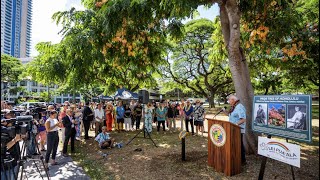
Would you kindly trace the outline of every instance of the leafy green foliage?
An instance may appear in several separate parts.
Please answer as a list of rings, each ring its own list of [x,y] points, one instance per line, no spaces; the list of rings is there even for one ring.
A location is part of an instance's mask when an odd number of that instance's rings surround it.
[[[169,58],[166,65],[161,73],[167,78],[169,78],[179,84],[182,89],[188,89],[194,92],[199,97],[204,97],[208,98],[211,105],[214,106],[214,101],[213,100],[216,94],[219,89],[230,85],[232,81],[230,73],[228,69],[225,53],[220,53],[220,49],[219,45],[222,41],[222,36],[221,36],[218,22],[217,20],[215,26],[212,21],[205,19],[189,21],[185,26],[184,33],[181,39],[172,40],[172,46],[170,49]],[[214,33],[218,31],[217,35]],[[215,29],[216,25],[217,29]]]
[[[23,66],[20,60],[11,56],[5,54],[1,54],[1,82],[6,81],[11,82],[15,82],[19,81],[19,77],[20,75],[23,71]]]

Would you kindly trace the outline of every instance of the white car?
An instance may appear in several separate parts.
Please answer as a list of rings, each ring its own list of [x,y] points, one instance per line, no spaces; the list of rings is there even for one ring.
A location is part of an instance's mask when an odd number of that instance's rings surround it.
[[[33,106],[34,107],[39,105],[40,106],[46,106],[46,102],[25,102],[23,103],[22,103],[16,106],[16,109],[23,110],[28,110],[29,108]]]

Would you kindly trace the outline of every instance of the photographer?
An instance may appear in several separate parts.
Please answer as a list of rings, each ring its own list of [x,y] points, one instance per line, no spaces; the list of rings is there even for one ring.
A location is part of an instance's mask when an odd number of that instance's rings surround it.
[[[14,138],[8,142],[5,143],[1,142],[1,180],[12,180],[16,178],[14,177],[17,177],[19,154],[20,149],[18,141],[19,142],[25,136],[18,134],[16,134],[15,138]],[[2,142],[5,138],[2,135],[1,140]]]

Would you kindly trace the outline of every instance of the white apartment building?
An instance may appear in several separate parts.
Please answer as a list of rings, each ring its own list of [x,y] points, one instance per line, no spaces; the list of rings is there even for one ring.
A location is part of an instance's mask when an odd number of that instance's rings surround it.
[[[52,92],[59,88],[58,87],[57,85],[47,86],[41,84],[31,80],[27,79],[21,81],[16,83],[10,82],[1,82],[1,100],[5,100],[12,101],[19,98],[20,97],[26,97],[30,95],[28,94],[37,94],[37,96],[39,96],[41,92]],[[52,102],[57,103],[62,103],[65,101],[70,101],[73,99],[73,95],[69,94],[62,94],[57,96],[53,96]],[[8,89],[13,89],[17,87],[21,87],[25,89],[26,93],[22,92],[13,93]],[[29,62],[34,58],[30,57],[28,58],[18,58],[21,60],[22,64],[25,64]],[[74,97],[75,101],[78,102],[83,98],[80,94],[75,94]]]

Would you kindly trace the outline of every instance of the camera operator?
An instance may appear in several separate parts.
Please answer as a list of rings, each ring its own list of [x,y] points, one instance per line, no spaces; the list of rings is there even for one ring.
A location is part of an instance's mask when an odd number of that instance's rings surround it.
[[[17,177],[19,155],[20,149],[18,141],[19,142],[25,136],[18,134],[16,134],[15,138],[14,138],[5,144],[4,144],[1,142],[1,180],[12,180],[16,178],[14,177]],[[1,137],[1,141],[2,141],[5,139],[2,135]]]

